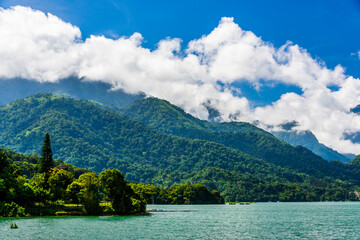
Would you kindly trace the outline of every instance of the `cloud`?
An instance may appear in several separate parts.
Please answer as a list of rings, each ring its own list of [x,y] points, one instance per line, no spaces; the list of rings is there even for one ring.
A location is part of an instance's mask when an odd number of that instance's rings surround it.
[[[18,77],[33,79],[40,81],[52,81],[69,76],[74,69],[72,67],[74,63],[68,58],[71,54],[71,49],[80,41],[81,33],[79,29],[51,14],[46,15],[41,12],[22,7],[15,7],[7,10],[0,9],[0,57],[1,61],[0,68],[0,76],[9,78]]]
[[[55,82],[70,76],[76,76],[87,81],[103,81],[111,84],[114,89],[121,88],[130,93],[144,92],[149,95],[165,99],[181,107],[186,111],[204,120],[209,117],[209,107],[219,113],[218,121],[245,121],[254,122],[258,120],[266,126],[292,121],[298,122],[297,130],[310,129],[321,142],[341,152],[360,153],[360,145],[343,138],[344,133],[360,132],[360,117],[348,111],[360,102],[360,80],[344,74],[344,70],[340,65],[332,69],[327,68],[324,62],[313,58],[306,50],[295,44],[288,42],[278,48],[260,38],[250,31],[244,31],[235,23],[233,18],[222,18],[217,27],[210,33],[200,38],[190,41],[185,49],[181,49],[181,39],[164,39],[159,42],[156,49],[152,50],[142,47],[143,36],[138,32],[130,36],[111,39],[101,36],[92,36],[82,41],[79,28],[63,21],[50,13],[46,14],[26,7],[17,6],[7,9],[0,9],[0,77],[9,79],[19,77],[35,80],[41,82]],[[239,96],[239,89],[234,89],[232,84],[239,81],[246,81],[260,89],[263,84],[279,83],[299,86],[303,90],[301,95],[289,92],[272,104],[264,107],[251,108],[248,99]],[[339,91],[330,91],[331,86],[337,86]]]

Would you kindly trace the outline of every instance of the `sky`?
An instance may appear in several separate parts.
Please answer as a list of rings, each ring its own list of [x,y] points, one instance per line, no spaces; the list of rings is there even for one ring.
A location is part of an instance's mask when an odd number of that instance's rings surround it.
[[[114,89],[121,88],[130,93],[144,92],[149,95],[165,99],[197,117],[204,119],[208,117],[207,107],[216,108],[220,114],[218,121],[239,121],[260,122],[260,126],[268,130],[278,130],[276,126],[285,122],[298,121],[297,130],[311,130],[321,142],[343,153],[360,153],[360,145],[347,137],[360,133],[360,117],[349,110],[360,103],[360,0],[330,1],[242,1],[238,0],[208,1],[145,1],[85,0],[71,1],[7,0],[0,3],[0,78],[10,78],[20,77],[42,82],[55,82],[73,75],[88,81],[102,81],[112,84]]]

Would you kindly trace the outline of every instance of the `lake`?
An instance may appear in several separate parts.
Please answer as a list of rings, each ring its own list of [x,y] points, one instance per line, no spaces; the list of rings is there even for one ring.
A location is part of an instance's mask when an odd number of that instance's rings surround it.
[[[123,239],[248,239],[360,239],[360,202],[316,202],[312,203],[256,203],[249,205],[149,205],[148,209],[155,208],[159,210],[193,210],[193,212],[157,212],[147,216],[115,217],[111,216],[91,217],[40,217],[11,219],[13,218],[0,218],[0,239],[7,239]],[[13,220],[19,225],[19,229],[10,229],[10,225]]]

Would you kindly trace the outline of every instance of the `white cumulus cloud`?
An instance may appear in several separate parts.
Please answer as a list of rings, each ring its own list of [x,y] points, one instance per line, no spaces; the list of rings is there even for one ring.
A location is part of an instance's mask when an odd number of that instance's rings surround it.
[[[360,102],[360,80],[344,74],[344,70],[340,65],[332,69],[327,68],[324,62],[313,58],[306,50],[288,41],[281,48],[276,48],[253,33],[242,29],[235,23],[233,18],[222,18],[217,27],[207,35],[189,42],[185,49],[181,49],[181,39],[166,39],[159,41],[156,49],[152,50],[142,47],[143,36],[139,33],[135,33],[131,36],[112,39],[101,36],[92,36],[82,41],[80,29],[49,13],[48,14],[25,7],[18,6],[7,9],[0,9],[0,77],[9,79],[17,77],[31,79],[42,82],[55,82],[73,75],[88,81],[103,81],[111,84],[114,89],[121,88],[130,93],[144,92],[149,95],[165,99],[181,107],[186,111],[202,119],[207,119],[209,115],[207,106],[218,110],[221,115],[217,118],[222,121],[254,121],[258,120],[266,125],[274,125],[293,120],[297,121],[299,130],[310,129],[321,142],[341,152],[360,153],[360,146],[342,138],[343,134],[360,131],[360,117],[348,111]],[[232,84],[239,81],[246,81],[259,88],[265,83],[279,83],[297,86],[303,90],[303,94],[289,93],[284,94],[276,102],[264,107],[250,108],[249,100],[234,93],[240,90],[233,88]],[[330,91],[331,86],[337,86],[339,91]]]

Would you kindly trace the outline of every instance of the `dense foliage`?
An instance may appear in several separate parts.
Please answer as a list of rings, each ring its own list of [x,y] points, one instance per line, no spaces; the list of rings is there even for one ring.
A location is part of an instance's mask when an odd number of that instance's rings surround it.
[[[360,155],[357,155],[357,156],[353,158],[350,162],[350,164],[356,166],[354,165],[360,166]]]
[[[181,184],[177,186],[173,186],[167,189],[163,187],[158,187],[154,185],[146,184],[142,183],[138,184],[133,182],[130,185],[134,192],[148,203],[157,204],[224,204],[224,199],[216,189],[211,191],[203,185],[199,184]]]
[[[77,178],[75,178],[73,172],[69,172],[63,169],[53,168],[49,171],[48,183],[45,182],[45,173],[36,173],[29,179],[26,175],[22,175],[22,169],[15,164],[11,164],[8,158],[4,152],[0,151],[0,216],[12,217],[29,216],[29,212],[33,214],[53,214],[56,212],[48,212],[53,208],[57,211],[66,209],[65,203],[70,203],[82,206],[82,212],[89,215],[110,214],[127,215],[131,214],[146,213],[146,203],[151,203],[150,199],[156,199],[156,203],[173,203],[177,204],[192,203],[223,203],[223,199],[218,192],[214,190],[211,192],[204,186],[199,184],[193,185],[183,185],[166,189],[154,186],[125,181],[123,173],[115,169],[102,171],[99,176],[94,172],[86,171]],[[28,156],[20,154],[16,154],[18,162],[27,162]],[[101,200],[111,205],[101,206]],[[41,158],[38,158],[39,162],[36,167],[39,168]]]
[[[111,109],[131,118],[138,120],[152,127],[165,133],[188,138],[206,140],[216,142],[251,155],[264,160],[269,163],[284,167],[319,178],[330,177],[343,180],[349,180],[356,184],[360,185],[360,169],[353,166],[335,161],[329,162],[314,154],[306,148],[300,146],[294,147],[284,141],[278,139],[272,135],[248,123],[239,122],[221,123],[214,123],[197,119],[186,113],[181,109],[164,100],[153,98],[147,98],[135,102],[118,110],[116,108]]]
[[[115,213],[122,214],[129,214],[130,209],[127,207],[132,204],[131,200],[131,196],[134,194],[130,186],[126,182],[124,178],[124,174],[119,171],[115,169],[111,170],[109,169],[102,172],[99,176],[100,184],[104,187],[104,191],[107,197],[111,202]],[[145,213],[145,206],[143,203],[141,211]]]
[[[27,153],[39,153],[44,132],[49,132],[52,137],[52,147],[54,151],[54,158],[60,158],[79,167],[84,167],[97,172],[115,168],[124,173],[127,180],[152,184],[168,188],[175,185],[201,183],[205,185],[211,190],[218,189],[228,201],[243,200],[269,200],[282,199],[287,201],[320,199],[326,195],[328,200],[335,200],[340,195],[342,200],[353,199],[352,195],[337,194],[340,191],[353,192],[359,183],[360,166],[343,164],[339,162],[329,163],[302,147],[295,148],[260,129],[245,123],[229,123],[215,124],[195,119],[171,105],[176,110],[173,116],[167,105],[158,105],[165,110],[151,113],[144,111],[143,115],[149,118],[149,125],[162,131],[156,130],[142,123],[120,115],[95,104],[48,94],[43,94],[16,101],[0,108],[0,146]],[[32,155],[27,157],[30,163],[14,163],[24,168],[27,176],[33,176],[36,171],[32,161],[36,156]],[[85,183],[77,180],[71,187],[72,199],[76,201],[74,191]],[[305,192],[305,197],[298,197],[295,192]],[[107,198],[111,201],[116,196],[110,194]],[[255,189],[252,193],[250,187]]]
[[[28,178],[32,178],[36,173],[40,171],[39,168],[41,160],[41,158],[36,154],[26,155],[18,153],[15,152],[8,149],[1,149],[0,147],[0,152],[3,152],[7,157],[11,165],[12,164],[19,171]],[[55,160],[54,163],[56,168],[65,170],[74,174],[74,177],[77,178],[82,174],[88,172],[89,172],[89,170],[81,168],[75,167],[74,165],[67,163],[65,163],[61,160]]]
[[[0,216],[28,216],[28,212],[33,213],[35,209],[42,211],[54,207],[58,209],[64,208],[63,202],[81,204],[84,212],[89,215],[100,215],[105,209],[105,213],[118,214],[125,214],[144,213],[146,201],[138,197],[118,170],[108,170],[100,174],[100,181],[96,172],[86,172],[80,175],[78,179],[75,178],[73,173],[62,169],[54,168],[50,169],[48,179],[45,176],[46,173],[36,173],[29,180],[26,175],[22,175],[21,170],[17,165],[11,164],[4,152],[0,152],[1,165],[0,172]],[[104,201],[108,197],[112,197],[111,205],[104,208],[100,207],[101,196],[105,196]],[[116,198],[108,194],[108,189],[116,189],[117,193]],[[26,162],[26,156],[19,161]],[[117,176],[116,181],[112,180],[115,174]],[[114,184],[109,187],[109,183]],[[105,185],[105,189],[101,188]],[[126,189],[126,193],[122,189]],[[120,211],[118,206],[121,206]],[[108,174],[109,172],[114,174]]]

